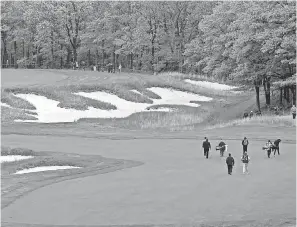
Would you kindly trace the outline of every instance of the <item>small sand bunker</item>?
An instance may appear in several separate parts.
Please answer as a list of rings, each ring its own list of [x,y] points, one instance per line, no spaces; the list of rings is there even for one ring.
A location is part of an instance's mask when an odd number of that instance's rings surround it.
[[[177,110],[176,108],[164,107],[156,107],[152,108],[148,107],[149,108],[143,111],[146,112],[157,111],[162,112],[170,112],[177,111]]]
[[[190,103],[190,101],[196,101],[207,102],[212,100],[212,98],[198,95],[198,94],[191,93],[180,91],[173,89],[164,88],[158,87],[150,87],[152,88],[148,88],[148,89],[161,97],[161,99],[153,99],[154,105],[162,105],[166,104],[177,105],[185,105],[193,107],[198,107],[201,105],[194,103]]]
[[[9,108],[13,108],[11,106],[5,103],[0,102],[1,106],[8,107]]]
[[[189,79],[186,79],[185,82],[189,83],[203,87],[217,90],[231,90],[236,88],[238,87],[232,86],[231,86],[223,84],[216,83],[205,81],[197,81]]]
[[[38,172],[51,171],[60,170],[71,169],[75,169],[80,168],[82,167],[68,166],[43,166],[41,167],[37,167],[26,169],[21,170],[16,172],[15,174],[22,174]]]
[[[132,90],[131,91],[138,94],[143,95],[142,93],[137,90],[134,89]]]
[[[29,156],[15,155],[9,155],[5,156],[0,156],[0,163],[9,162],[13,162],[23,160],[34,158],[33,156]]]

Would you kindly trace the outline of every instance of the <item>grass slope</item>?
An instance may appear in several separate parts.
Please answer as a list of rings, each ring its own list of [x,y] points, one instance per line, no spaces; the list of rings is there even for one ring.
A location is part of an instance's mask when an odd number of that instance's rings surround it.
[[[85,155],[69,154],[53,152],[38,152],[24,148],[15,148],[5,147],[1,146],[1,155],[15,155],[34,156],[34,158],[13,162],[6,162],[1,164],[1,179],[2,183],[1,192],[1,205],[2,209],[10,204],[22,196],[40,187],[54,183],[60,182],[66,180],[108,172],[126,168],[134,167],[143,164],[140,162],[124,160],[104,158],[104,157],[97,155]],[[13,175],[16,171],[24,169],[45,166],[66,166],[77,166],[83,168],[77,169],[71,169],[55,171],[48,171],[29,174]]]

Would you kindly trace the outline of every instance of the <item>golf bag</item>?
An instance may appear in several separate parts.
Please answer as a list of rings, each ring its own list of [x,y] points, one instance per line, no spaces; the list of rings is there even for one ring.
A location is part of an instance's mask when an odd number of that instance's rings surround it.
[[[271,146],[266,145],[262,147],[262,150],[266,150],[267,151],[267,155],[269,159],[271,154],[276,148],[277,147],[273,144],[269,145]]]
[[[228,145],[225,145],[221,146],[216,146],[216,150],[219,150],[220,152],[220,156],[223,157],[224,156],[224,152],[228,150],[227,149]]]

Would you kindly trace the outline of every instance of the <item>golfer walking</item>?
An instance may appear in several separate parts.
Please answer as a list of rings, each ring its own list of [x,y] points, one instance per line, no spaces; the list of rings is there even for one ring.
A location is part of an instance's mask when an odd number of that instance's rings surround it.
[[[247,138],[245,136],[243,140],[242,139],[243,153],[246,152],[247,152],[247,148],[249,144],[249,142]]]
[[[211,150],[211,145],[207,138],[206,139],[205,141],[204,141],[202,146],[204,150],[204,157],[205,155],[207,160],[208,159],[210,148]]]
[[[226,162],[228,170],[228,174],[231,175],[232,175],[232,170],[235,163],[234,159],[231,155],[231,154],[230,152],[228,158],[227,156]]]
[[[279,145],[281,141],[281,139],[278,139],[274,141],[274,147],[275,145],[274,152],[274,157],[276,153],[277,151],[279,156],[280,154],[279,149]]]
[[[247,153],[248,152],[244,152],[243,156],[242,156],[241,160],[243,164],[243,174],[247,174],[246,173],[248,174],[248,164],[250,160],[250,158]]]

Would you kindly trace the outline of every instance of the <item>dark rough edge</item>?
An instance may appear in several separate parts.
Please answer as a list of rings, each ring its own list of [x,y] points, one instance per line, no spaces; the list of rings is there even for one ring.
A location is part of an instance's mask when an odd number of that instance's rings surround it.
[[[146,135],[142,136],[124,135],[108,135],[104,134],[100,135],[93,135],[79,134],[75,135],[75,134],[68,135],[58,134],[59,137],[71,137],[88,138],[92,138],[102,140],[152,140],[150,139],[157,140],[162,140],[166,139],[173,140],[196,140],[199,142],[204,139],[205,136],[199,135],[195,136],[191,135],[187,136],[164,135],[158,134],[152,136]],[[5,135],[12,135],[29,136],[27,135],[36,136],[58,136],[48,133],[37,134],[17,133],[18,132],[8,133],[10,132],[4,133],[6,132],[0,134]],[[229,140],[238,141],[242,141],[243,138],[239,137],[232,137],[227,138],[222,136],[218,136],[214,135],[216,136],[208,136],[209,139],[214,140],[219,140],[222,138],[227,141]],[[260,136],[256,137],[248,137],[249,140],[259,141],[263,141],[267,142],[267,136],[258,137]],[[296,144],[296,140],[286,139],[282,139],[282,143],[292,144]]]
[[[248,220],[242,221],[244,220],[236,221],[212,222],[212,221],[205,223],[200,223],[196,222],[184,224],[143,224],[121,225],[58,225],[36,224],[14,223],[2,222],[2,227],[261,227],[291,227],[296,226],[296,217],[291,218],[267,219],[261,221],[257,220]]]
[[[27,194],[45,186],[57,183],[64,181],[91,176],[112,172],[124,169],[139,166],[144,163],[136,161],[120,160],[112,161],[112,162],[98,168],[98,167],[85,168],[75,174],[71,173],[65,176],[58,176],[48,179],[44,181],[39,181],[39,180],[28,183],[28,185],[20,185],[20,187],[14,187],[14,190],[8,192],[1,195],[1,210],[7,207],[18,199]]]

